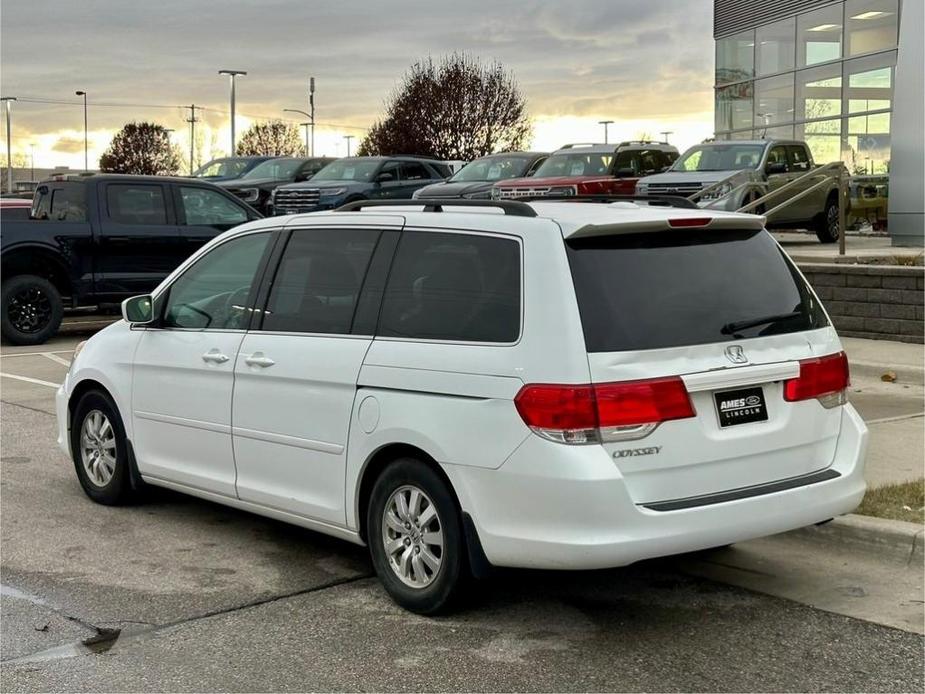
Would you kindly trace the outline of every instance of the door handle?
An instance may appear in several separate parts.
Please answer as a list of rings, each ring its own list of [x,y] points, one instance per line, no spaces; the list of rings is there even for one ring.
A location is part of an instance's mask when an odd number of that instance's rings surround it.
[[[274,360],[266,356],[261,352],[258,351],[244,358],[245,363],[250,366],[256,366],[264,368],[271,366],[275,364]]]
[[[202,355],[203,361],[219,364],[229,361],[229,357],[222,353],[216,348],[215,348]]]

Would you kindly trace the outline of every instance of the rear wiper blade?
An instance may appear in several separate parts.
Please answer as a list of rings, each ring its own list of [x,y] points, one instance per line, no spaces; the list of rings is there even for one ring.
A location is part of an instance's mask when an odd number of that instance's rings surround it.
[[[776,314],[735,322],[731,322],[724,325],[721,329],[721,334],[734,334],[745,329],[761,325],[779,322],[801,317],[803,313],[796,311],[786,313]]]

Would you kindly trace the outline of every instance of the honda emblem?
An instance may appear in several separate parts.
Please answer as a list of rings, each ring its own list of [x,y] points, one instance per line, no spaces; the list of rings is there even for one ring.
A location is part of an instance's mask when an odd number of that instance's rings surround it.
[[[741,364],[748,362],[748,358],[745,353],[743,348],[738,345],[730,345],[725,348],[725,355],[732,363]]]

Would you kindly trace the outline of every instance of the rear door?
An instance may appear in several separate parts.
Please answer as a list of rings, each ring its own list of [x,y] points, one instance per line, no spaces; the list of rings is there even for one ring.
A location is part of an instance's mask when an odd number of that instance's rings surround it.
[[[802,200],[794,203],[792,217],[801,221],[809,221],[823,211],[828,190],[824,188],[811,194]],[[787,146],[791,175],[791,180],[804,175],[811,170],[811,161],[805,145],[797,144]],[[811,178],[806,181],[802,189],[809,188],[820,179]],[[795,194],[801,191],[794,191]]]
[[[169,184],[127,181],[106,182],[99,186],[100,233],[97,241],[96,288],[102,299],[114,299],[149,292],[187,257],[181,242]]]
[[[310,227],[293,229],[268,288],[262,322],[245,336],[235,367],[232,429],[238,498],[327,523],[345,525],[345,477],[348,433],[360,368],[371,342],[375,320],[359,320],[358,300],[375,251],[387,253],[380,281],[384,276],[403,218],[394,218],[381,224],[359,228]]]
[[[725,491],[813,473],[831,465],[841,421],[841,407],[825,408],[817,399],[788,403],[784,397],[784,381],[799,376],[801,360],[839,352],[839,343],[818,301],[769,233],[759,230],[688,230],[569,239],[566,244],[583,326],[592,382],[603,383],[681,376],[689,394],[696,416],[662,423],[646,436],[604,444],[626,478],[631,493],[638,503],[651,503]]]
[[[770,148],[765,166],[765,170],[768,183],[768,192],[773,192],[783,187],[794,178],[786,145],[776,145]],[[771,220],[775,224],[799,219],[798,204],[787,207],[775,214]],[[786,200],[791,194],[784,193],[772,200],[767,209],[769,209]],[[771,173],[767,170],[772,165],[783,165],[784,172]]]

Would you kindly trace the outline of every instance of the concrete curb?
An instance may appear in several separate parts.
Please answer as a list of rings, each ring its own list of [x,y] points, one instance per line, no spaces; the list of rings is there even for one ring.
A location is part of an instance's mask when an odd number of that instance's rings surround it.
[[[925,556],[923,549],[925,542],[925,526],[915,523],[871,517],[855,514],[849,514],[835,518],[825,525],[807,527],[792,532],[812,539],[839,542],[884,554],[903,561],[908,565],[915,563],[921,564]]]
[[[925,368],[900,364],[891,366],[886,364],[852,360],[849,354],[849,364],[851,376],[879,380],[883,374],[891,371],[896,374],[896,383],[907,385],[925,385]]]

